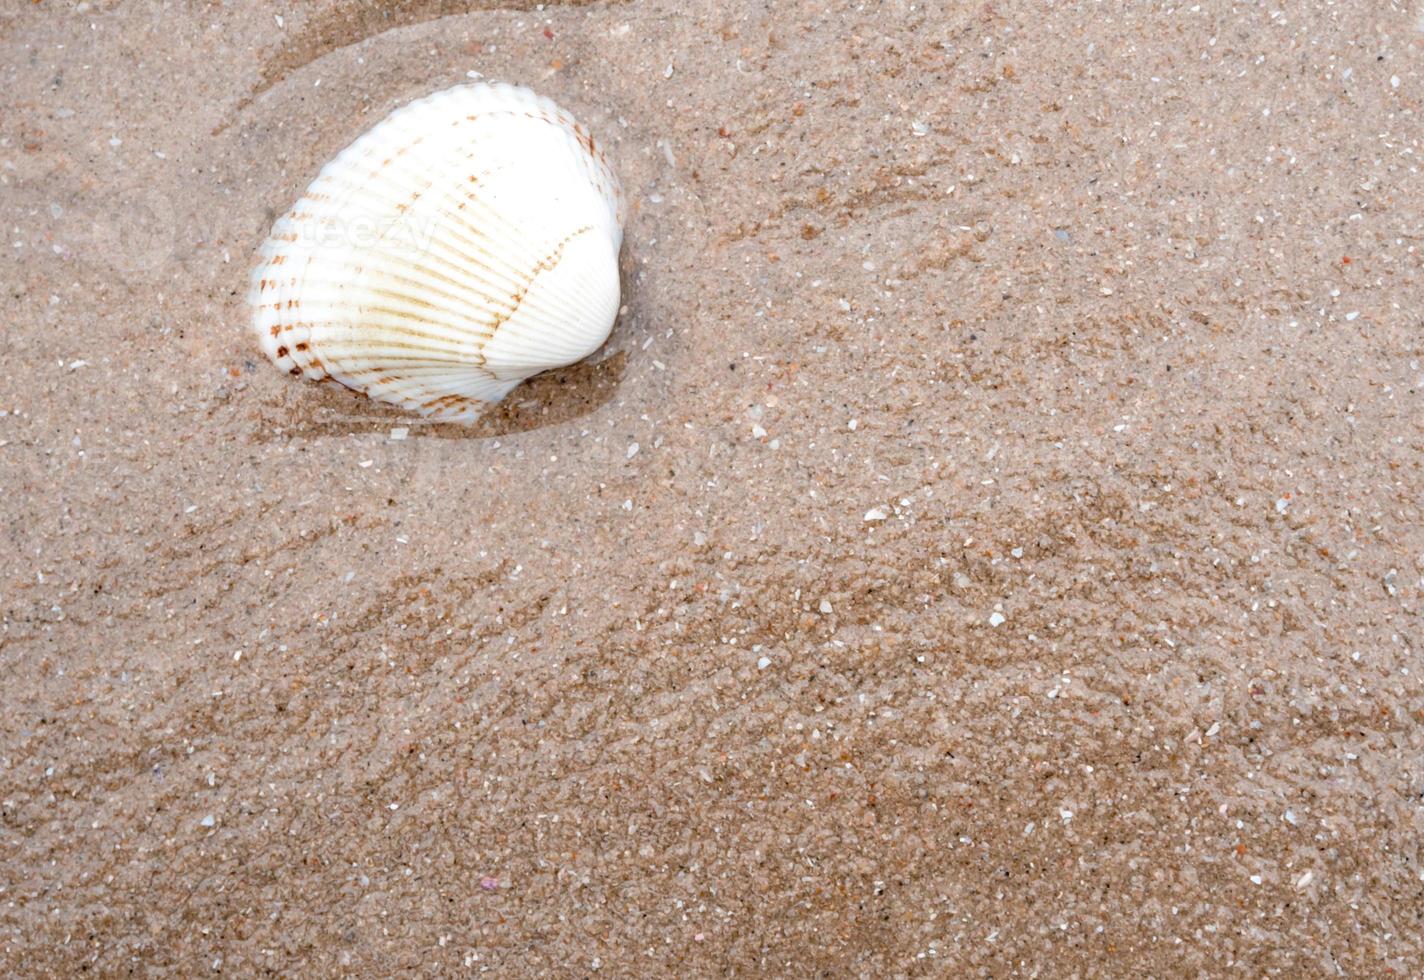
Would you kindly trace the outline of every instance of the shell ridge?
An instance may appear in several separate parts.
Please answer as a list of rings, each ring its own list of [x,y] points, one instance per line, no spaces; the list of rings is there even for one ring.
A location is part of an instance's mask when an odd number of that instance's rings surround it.
[[[474,257],[469,252],[457,251],[452,244],[442,241],[441,232],[446,232],[468,247],[478,251],[478,266],[492,273],[499,272],[503,281],[483,283],[493,291],[479,296],[481,302],[497,302],[498,289],[516,284],[519,280],[518,265],[502,260],[487,246],[488,236],[480,232],[479,226],[464,218],[462,212],[452,220],[461,222],[470,232],[470,236],[458,235],[453,227],[432,228],[424,250],[429,254],[436,255],[433,249],[438,246],[441,250],[437,257],[453,272],[470,274],[468,260]],[[481,202],[469,192],[465,192],[492,220],[500,223],[515,237],[522,240],[523,252],[530,256],[536,255],[537,249],[519,230]],[[452,276],[446,278],[452,286],[458,281]],[[374,254],[380,254],[381,250],[373,250]]]
[[[526,283],[515,293],[513,306],[506,315],[496,318],[491,335],[498,331],[501,326],[513,319],[528,296],[540,274],[557,266],[567,244],[579,235],[591,230],[593,226],[584,226],[557,243],[552,255],[546,259],[541,259],[531,272]]]
[[[482,211],[482,216],[488,221],[497,222],[506,234],[518,240],[527,238],[518,226],[507,220],[495,210],[485,205],[478,195],[465,186],[459,189],[466,201]],[[491,236],[478,225],[466,219],[461,221],[473,237],[461,239],[469,245]],[[486,180],[512,165],[506,161],[491,169],[478,172],[479,177]],[[431,242],[443,231],[453,233],[453,229],[433,227],[426,239]],[[397,209],[402,203],[389,196],[383,196],[383,202],[388,208]],[[537,250],[538,243],[529,240],[523,252],[531,254]],[[413,161],[406,164],[412,177],[420,173]],[[508,263],[502,263],[506,267],[504,271],[512,278],[517,275]],[[347,188],[360,191],[361,185],[346,181]],[[473,160],[476,151],[470,151],[465,157],[467,161]],[[498,261],[497,256],[491,255],[489,266]],[[427,193],[434,182],[427,182]],[[459,220],[464,216],[458,213],[454,216]],[[306,203],[305,199],[299,205]]]
[[[602,197],[613,199],[614,206],[610,215],[614,229],[620,224],[619,215],[622,207],[621,188],[601,152],[591,155],[578,135],[582,130],[567,113],[560,112],[558,120],[537,116],[544,122],[557,123],[566,144],[577,151],[574,155],[583,164],[584,176],[593,178],[593,183],[603,192]],[[427,172],[420,162],[406,153],[393,158],[389,161],[412,178],[423,178]],[[467,162],[480,152],[481,134],[473,131],[462,138],[462,142],[448,147],[454,150],[468,145],[472,150],[466,156]],[[506,158],[497,160],[497,168],[510,165],[511,161]],[[338,171],[335,165],[339,158],[323,170]],[[497,116],[498,112],[487,112],[485,116]],[[476,86],[462,86],[458,88],[472,88]]]

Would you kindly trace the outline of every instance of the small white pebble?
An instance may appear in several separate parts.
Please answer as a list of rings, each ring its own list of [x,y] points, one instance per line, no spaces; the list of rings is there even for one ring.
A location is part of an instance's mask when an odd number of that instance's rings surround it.
[[[752,434],[754,438],[759,439],[766,438],[767,432],[760,424],[754,424],[752,428]]]
[[[201,827],[210,828],[215,825],[215,817],[210,814],[201,819]]]
[[[995,611],[989,616],[988,621],[990,626],[995,628],[1001,625],[1006,621],[1006,617],[999,611]]]
[[[1313,871],[1307,870],[1295,881],[1295,887],[1299,890],[1303,890],[1310,884],[1313,879]]]
[[[856,431],[858,427],[858,419],[851,419],[847,424],[848,429],[851,431]]]
[[[770,658],[763,656],[757,661],[758,668],[763,670],[770,666],[771,662]]]
[[[822,599],[819,604],[819,611],[823,614],[830,615],[833,611],[832,604],[826,599]]]
[[[368,468],[373,465],[374,461],[370,459],[359,462],[359,466],[362,468]]]
[[[1257,885],[1261,884],[1263,880],[1260,875],[1252,875],[1249,880],[1253,883]]]
[[[1275,503],[1276,513],[1285,514],[1289,506],[1289,501],[1284,498],[1278,498]]]
[[[398,441],[406,439],[409,433],[409,427],[395,427],[390,430],[390,439],[394,441]]]
[[[621,506],[623,510],[631,512],[633,508],[633,505],[631,499],[625,499]]]
[[[1074,812],[1072,810],[1066,809],[1060,809],[1059,814],[1062,821],[1066,823],[1072,820],[1074,816]]]
[[[626,452],[626,459],[632,459],[639,451],[640,447],[638,443],[634,442],[629,445]]]
[[[926,123],[919,121],[914,121],[910,127],[914,136],[919,137],[925,136],[930,132],[930,128]]]
[[[888,513],[885,508],[877,506],[870,509],[865,513],[863,520],[867,522],[878,521],[882,521],[888,519]]]

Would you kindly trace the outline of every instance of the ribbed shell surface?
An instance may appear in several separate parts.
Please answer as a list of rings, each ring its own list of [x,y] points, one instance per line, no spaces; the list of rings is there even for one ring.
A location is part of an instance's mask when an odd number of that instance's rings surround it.
[[[278,221],[261,249],[249,292],[255,332],[273,363],[294,376],[332,380],[386,402],[440,419],[471,419],[528,376],[584,358],[605,341],[619,308],[618,262],[624,206],[616,179],[589,133],[551,101],[518,86],[478,83],[441,91],[394,111],[325,166],[294,207]]]

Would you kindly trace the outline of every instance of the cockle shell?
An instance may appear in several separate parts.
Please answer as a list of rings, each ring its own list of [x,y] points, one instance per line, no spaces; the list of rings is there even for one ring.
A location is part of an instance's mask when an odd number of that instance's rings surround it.
[[[273,363],[294,376],[332,380],[377,399],[438,419],[471,420],[530,375],[581,360],[605,342],[618,311],[623,205],[618,182],[592,137],[565,110],[523,87],[478,82],[438,92],[394,111],[325,166],[293,208],[278,220],[260,251],[249,292],[254,328]]]

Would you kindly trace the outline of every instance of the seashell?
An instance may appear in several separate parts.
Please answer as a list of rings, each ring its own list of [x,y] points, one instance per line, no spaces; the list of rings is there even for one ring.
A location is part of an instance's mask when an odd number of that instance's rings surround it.
[[[591,135],[553,102],[520,86],[478,83],[443,90],[394,111],[327,164],[262,245],[249,290],[254,327],[270,360],[292,376],[334,381],[376,399],[442,420],[471,420],[530,375],[578,361],[597,349],[609,334],[620,305],[618,256],[622,239],[623,203],[619,184]]]

